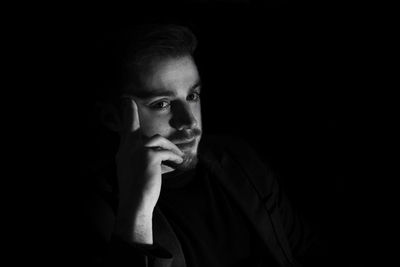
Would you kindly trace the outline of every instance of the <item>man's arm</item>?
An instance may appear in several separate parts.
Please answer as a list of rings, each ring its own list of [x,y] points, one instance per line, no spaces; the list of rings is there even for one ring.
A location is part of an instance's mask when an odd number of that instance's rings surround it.
[[[172,256],[153,242],[153,212],[161,191],[162,162],[168,161],[177,164],[181,164],[183,153],[172,142],[158,135],[144,139],[140,127],[139,112],[135,101],[131,98],[126,98],[124,108],[124,114],[119,126],[116,128],[121,137],[118,151],[115,157],[118,195],[117,204],[112,215],[108,212],[104,221],[112,221],[112,227],[108,240],[110,245],[104,257],[105,264],[116,266],[127,266],[134,263],[135,266],[167,266]],[[110,209],[106,204],[97,209],[105,212]]]
[[[116,213],[116,204],[117,200],[110,191],[98,188],[87,199],[87,207],[90,214],[90,220],[89,229],[84,233],[90,233],[89,240],[87,243],[86,257],[91,265],[98,266],[138,266],[142,267],[155,266],[165,267],[170,266],[173,256],[166,250],[156,244],[149,245],[130,242],[122,239],[114,233]]]
[[[124,100],[124,115],[119,131],[121,139],[116,159],[119,200],[115,223],[114,234],[120,239],[134,244],[149,245],[153,245],[152,218],[153,210],[158,200],[161,189],[162,162],[169,161],[179,164],[183,161],[183,152],[171,142],[165,138],[157,135],[145,140],[141,131],[138,108],[135,100],[127,96]]]

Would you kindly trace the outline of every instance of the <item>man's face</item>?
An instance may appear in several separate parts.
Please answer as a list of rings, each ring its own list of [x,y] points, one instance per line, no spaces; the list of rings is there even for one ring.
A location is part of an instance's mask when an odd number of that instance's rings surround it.
[[[163,59],[153,63],[147,71],[141,75],[142,87],[133,93],[138,108],[141,130],[144,136],[148,138],[158,134],[168,139],[179,147],[184,153],[184,162],[181,167],[183,169],[188,169],[193,167],[197,161],[197,151],[202,129],[201,120],[200,89],[200,77],[196,66],[191,56],[183,56],[185,57]]]

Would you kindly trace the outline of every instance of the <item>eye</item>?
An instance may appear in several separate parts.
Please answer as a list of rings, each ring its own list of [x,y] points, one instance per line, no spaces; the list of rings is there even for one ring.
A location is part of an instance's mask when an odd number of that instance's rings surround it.
[[[162,110],[167,108],[171,105],[170,104],[168,101],[162,100],[164,101],[159,101],[151,104],[150,107],[151,108],[157,110]]]
[[[187,98],[188,101],[192,101],[196,102],[200,100],[200,94],[198,92],[194,92],[194,93],[189,94]]]

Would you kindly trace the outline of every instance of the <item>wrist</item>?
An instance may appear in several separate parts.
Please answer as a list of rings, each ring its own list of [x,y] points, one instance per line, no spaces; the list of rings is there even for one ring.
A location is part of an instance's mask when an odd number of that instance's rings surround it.
[[[137,210],[133,215],[129,216],[117,216],[116,220],[115,225],[114,233],[121,239],[128,242],[132,243],[143,244],[153,244],[152,223],[152,211],[144,210]]]

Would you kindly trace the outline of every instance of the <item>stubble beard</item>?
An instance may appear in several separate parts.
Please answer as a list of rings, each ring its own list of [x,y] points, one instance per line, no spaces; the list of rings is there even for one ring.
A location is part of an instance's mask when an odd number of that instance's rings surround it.
[[[178,164],[170,161],[163,163],[173,169],[169,171],[171,171],[176,170],[182,172],[191,170],[195,169],[197,165],[199,160],[198,157],[198,143],[191,149],[183,150],[184,155],[182,156],[183,160],[182,163]]]
[[[181,171],[186,171],[194,169],[197,166],[198,162],[198,149],[202,134],[202,130],[200,128],[196,128],[189,131],[176,133],[176,134],[169,139],[174,143],[179,143],[180,140],[189,139],[193,137],[197,139],[196,142],[192,148],[186,149],[181,150],[184,154],[182,158],[183,158],[183,162],[178,165],[174,166],[174,169]]]

